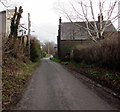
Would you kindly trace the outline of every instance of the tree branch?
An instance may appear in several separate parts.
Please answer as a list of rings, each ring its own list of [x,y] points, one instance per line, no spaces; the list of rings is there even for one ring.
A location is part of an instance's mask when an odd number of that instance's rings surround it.
[[[5,0],[0,0],[0,1],[4,7],[9,8],[11,6],[7,5],[6,6],[7,1]],[[2,2],[5,1],[6,3]]]

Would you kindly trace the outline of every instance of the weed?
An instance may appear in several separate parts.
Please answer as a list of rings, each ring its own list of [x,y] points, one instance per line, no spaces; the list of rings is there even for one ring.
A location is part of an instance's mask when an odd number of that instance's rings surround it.
[[[60,63],[62,61],[56,58],[50,58],[50,60]]]
[[[98,71],[91,69],[87,71],[89,72],[87,73],[89,73],[93,76],[97,77],[99,75],[99,71]]]
[[[18,93],[21,93],[27,80],[30,75],[29,75],[34,69],[38,64],[39,63],[35,63],[29,62],[31,63],[25,63],[17,59],[10,57],[9,56],[6,63],[3,63],[3,71],[2,84],[3,82],[2,91],[3,94],[2,95],[3,109],[5,109],[7,105],[12,104],[14,101],[15,103],[15,98],[11,98]]]
[[[61,64],[66,65],[70,64],[70,62],[61,62]]]

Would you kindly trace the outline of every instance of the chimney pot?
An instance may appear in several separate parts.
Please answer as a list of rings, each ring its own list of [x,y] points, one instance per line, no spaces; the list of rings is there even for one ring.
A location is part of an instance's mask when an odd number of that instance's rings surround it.
[[[103,14],[98,14],[98,21],[99,23],[103,21]]]
[[[61,16],[59,19],[59,25],[61,25],[62,21]]]
[[[100,23],[100,14],[98,14],[98,23]]]

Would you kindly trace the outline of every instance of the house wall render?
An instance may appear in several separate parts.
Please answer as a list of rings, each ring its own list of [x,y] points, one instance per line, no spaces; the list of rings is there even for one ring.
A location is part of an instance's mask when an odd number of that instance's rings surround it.
[[[61,50],[60,48],[61,52],[60,50],[61,54],[61,58],[62,60],[67,59],[69,59],[71,54],[72,50],[78,46],[79,45],[83,45],[87,43],[89,44],[91,41],[92,40],[60,40],[60,46]]]
[[[0,37],[8,37],[10,33],[11,19],[13,17],[14,13],[14,9],[9,9],[11,10],[8,10],[0,12]]]

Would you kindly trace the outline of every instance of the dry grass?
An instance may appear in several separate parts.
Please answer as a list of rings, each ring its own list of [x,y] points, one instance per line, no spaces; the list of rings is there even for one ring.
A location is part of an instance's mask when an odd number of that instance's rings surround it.
[[[39,63],[40,62],[34,63],[32,63],[29,58],[25,56],[25,50],[26,52],[25,46],[20,39],[16,38],[17,39],[10,38],[6,38],[6,40],[3,40],[3,44],[2,51],[3,49],[2,57],[3,55],[2,74],[2,106],[4,110],[11,109],[20,99],[23,91],[28,80],[31,76],[31,74],[32,72]]]
[[[13,106],[20,100],[21,96],[22,93],[25,87],[26,83],[31,76],[31,74],[34,69],[37,65],[39,63],[32,63],[31,61],[27,61],[27,63],[24,62],[20,60],[10,56],[5,56],[3,59],[3,68],[2,66],[3,70],[2,83],[2,102],[3,106],[2,104],[3,109],[9,109]]]

